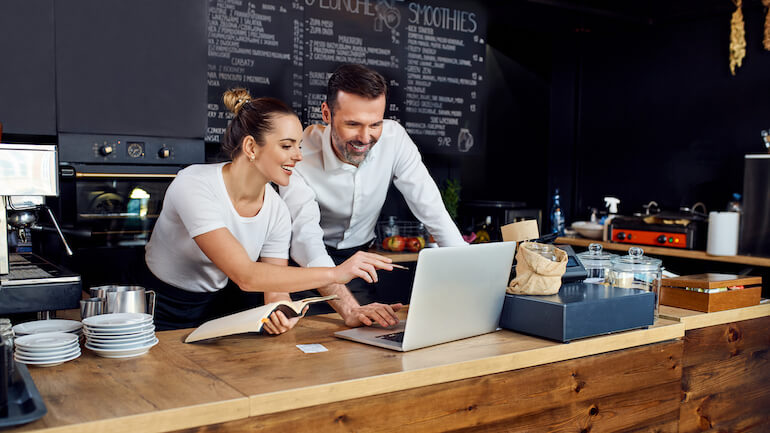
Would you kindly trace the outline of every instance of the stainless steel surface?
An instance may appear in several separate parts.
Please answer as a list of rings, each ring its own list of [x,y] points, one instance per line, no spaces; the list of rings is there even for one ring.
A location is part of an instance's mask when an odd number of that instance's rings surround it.
[[[0,196],[0,275],[7,275],[9,272],[9,262],[8,239],[6,208],[6,200],[5,196]]]
[[[62,272],[62,269],[50,263],[45,262],[35,263],[27,259],[26,255],[13,253],[9,255],[9,272],[0,278],[0,285],[4,287],[18,286],[22,286],[34,284],[75,283],[80,282],[80,276],[69,272]]]
[[[58,171],[58,162],[56,146],[52,145],[10,144],[0,144],[0,181],[0,195],[8,196],[29,195],[55,196],[59,194]]]
[[[146,313],[154,310],[155,296],[155,292],[151,290],[146,291],[143,287],[135,286],[129,286],[128,290],[112,291],[108,291],[107,296],[107,307],[108,313]],[[153,307],[148,311],[148,305]]]
[[[57,148],[52,145],[6,144],[0,143],[0,198],[0,260],[0,275],[5,275],[9,273],[9,266],[8,235],[7,226],[9,222],[6,211],[7,202],[5,196],[21,196],[36,195],[54,196],[59,194]]]
[[[52,222],[53,223],[58,234],[63,244],[68,255],[71,256],[73,255],[73,252],[69,246],[61,230],[53,213],[50,208],[46,206],[46,209]]]
[[[37,216],[33,210],[26,209],[24,210],[16,210],[11,212],[8,216],[8,223],[12,226],[16,228],[26,227],[37,221]]]
[[[100,315],[106,313],[106,298],[92,298],[80,301],[80,306],[81,320],[91,316]]]
[[[109,289],[113,288],[124,287],[117,285],[104,285],[100,286],[89,287],[89,293],[92,298],[98,297],[106,299],[106,295]]]
[[[154,314],[156,294],[151,290],[147,290],[141,286],[106,285],[102,286],[91,287],[90,292],[92,297],[105,298],[105,313],[119,313],[130,312]]]

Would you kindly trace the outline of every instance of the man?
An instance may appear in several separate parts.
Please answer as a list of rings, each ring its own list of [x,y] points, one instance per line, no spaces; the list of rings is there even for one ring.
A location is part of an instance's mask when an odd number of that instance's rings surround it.
[[[312,125],[305,129],[303,136],[303,161],[299,162],[288,186],[278,188],[292,215],[291,257],[300,265],[308,267],[331,266],[358,251],[368,249],[374,237],[374,229],[391,182],[400,190],[413,214],[421,221],[440,246],[466,245],[459,231],[444,207],[438,188],[428,172],[415,145],[403,127],[394,121],[384,119],[387,88],[386,81],[379,73],[359,65],[342,65],[329,78],[326,101],[321,104],[322,119],[328,125]],[[318,288],[323,295],[336,294],[341,298],[330,303],[343,317],[347,326],[371,325],[373,321],[383,326],[397,324],[395,313],[402,304],[384,305],[373,301],[373,287],[364,282],[350,282],[348,288],[340,284]]]

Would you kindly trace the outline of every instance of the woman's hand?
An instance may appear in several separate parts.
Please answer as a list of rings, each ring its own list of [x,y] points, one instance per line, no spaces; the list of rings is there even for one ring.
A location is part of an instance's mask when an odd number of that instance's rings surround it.
[[[293,328],[301,317],[301,315],[290,319],[286,317],[284,313],[280,311],[275,311],[269,316],[269,320],[263,324],[263,328],[268,334],[277,335],[284,333]]]
[[[392,270],[391,259],[377,254],[359,251],[344,262],[334,268],[335,282],[340,284],[344,284],[355,278],[361,278],[369,283],[373,283],[378,281],[376,269]]]

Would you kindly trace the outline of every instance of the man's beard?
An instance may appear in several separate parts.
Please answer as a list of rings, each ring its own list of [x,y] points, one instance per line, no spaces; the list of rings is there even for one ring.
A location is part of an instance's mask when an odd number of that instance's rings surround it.
[[[353,165],[358,166],[366,157],[377,141],[376,139],[372,138],[368,143],[364,143],[358,140],[353,140],[343,141],[336,132],[335,127],[331,126],[331,135],[332,145],[338,156],[344,161]],[[365,146],[363,145],[369,145],[363,152],[357,152],[348,145]]]

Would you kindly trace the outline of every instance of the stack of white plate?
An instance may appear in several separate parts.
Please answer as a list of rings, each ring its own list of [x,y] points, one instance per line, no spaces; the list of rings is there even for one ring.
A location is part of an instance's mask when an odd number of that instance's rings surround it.
[[[150,348],[157,344],[158,340],[155,336],[153,319],[152,315],[141,313],[112,313],[101,315],[92,316],[83,320],[83,327],[86,338],[85,347],[93,351],[100,356],[110,358],[127,358],[139,356],[148,352]]]
[[[15,352],[14,356],[15,360],[21,363],[43,367],[48,367],[58,365],[64,362],[72,360],[80,356],[81,352],[79,342],[79,336],[73,333],[59,332],[49,332],[47,333],[37,333],[23,336],[16,338],[14,342],[15,348]]]
[[[12,328],[16,337],[27,335],[42,333],[57,332],[73,333],[74,334],[81,335],[82,331],[82,323],[74,320],[51,319],[49,320],[41,320],[22,323],[16,325]]]

